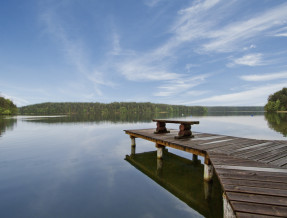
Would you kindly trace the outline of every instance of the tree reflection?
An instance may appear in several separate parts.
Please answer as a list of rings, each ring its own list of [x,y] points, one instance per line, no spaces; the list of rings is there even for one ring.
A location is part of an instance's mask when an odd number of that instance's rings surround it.
[[[13,119],[5,117],[0,116],[0,137],[8,130],[13,130],[14,126],[17,122],[17,119]]]
[[[285,113],[265,113],[265,118],[268,122],[268,127],[280,133],[284,136],[286,137],[287,135],[287,114]]]

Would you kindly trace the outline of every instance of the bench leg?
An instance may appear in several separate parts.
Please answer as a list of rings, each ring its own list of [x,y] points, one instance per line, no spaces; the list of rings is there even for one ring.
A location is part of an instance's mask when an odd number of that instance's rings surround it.
[[[179,127],[179,129],[178,136],[175,136],[176,139],[186,138],[190,138],[195,137],[192,134],[191,129],[191,125],[189,124],[181,123]]]
[[[158,134],[164,133],[168,133],[171,132],[166,129],[166,123],[164,122],[159,122],[158,120],[157,125],[157,127],[155,132],[153,133]]]

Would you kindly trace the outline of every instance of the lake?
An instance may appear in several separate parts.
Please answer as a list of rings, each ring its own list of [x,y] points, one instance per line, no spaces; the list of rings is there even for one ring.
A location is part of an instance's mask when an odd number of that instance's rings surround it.
[[[130,137],[124,133],[124,129],[154,128],[156,124],[145,119],[141,120],[137,119],[103,120],[86,117],[39,117],[20,116],[9,118],[0,118],[0,217],[137,217],[222,217],[222,191],[216,177],[211,187],[207,187],[203,180],[203,165],[198,161],[192,161],[192,154],[168,148],[163,160],[162,167],[158,168],[154,144],[148,141],[137,139],[136,155],[131,157]],[[193,131],[260,139],[271,139],[286,140],[287,128],[286,114],[269,114],[246,112],[248,113],[216,114],[208,116],[194,116],[182,117],[180,119],[199,120],[201,124],[192,126]],[[177,124],[168,124],[168,128],[178,128]],[[206,195],[206,189],[211,193]]]

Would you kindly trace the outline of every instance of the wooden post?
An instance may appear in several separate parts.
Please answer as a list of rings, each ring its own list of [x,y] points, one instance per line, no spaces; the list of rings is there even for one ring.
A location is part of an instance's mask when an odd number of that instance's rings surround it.
[[[236,217],[232,208],[230,204],[228,199],[227,198],[225,193],[223,193],[223,214],[224,218],[236,218]]]
[[[136,146],[135,137],[131,136],[130,135],[131,141],[131,146],[134,147]]]
[[[163,150],[165,146],[161,145],[157,143],[156,142],[157,152],[157,158],[159,159],[163,158]]]
[[[134,156],[136,152],[136,146],[131,146],[131,156]]]
[[[209,158],[205,157],[204,166],[204,180],[208,182],[212,180],[213,172],[213,167],[210,162]]]
[[[212,183],[210,182],[204,181],[204,193],[206,201],[208,199],[210,199],[212,190]]]
[[[198,160],[198,155],[193,154],[193,158],[192,159],[194,162],[195,164]]]
[[[158,176],[161,176],[162,175],[163,163],[163,159],[161,158],[157,158],[157,171],[156,172]]]

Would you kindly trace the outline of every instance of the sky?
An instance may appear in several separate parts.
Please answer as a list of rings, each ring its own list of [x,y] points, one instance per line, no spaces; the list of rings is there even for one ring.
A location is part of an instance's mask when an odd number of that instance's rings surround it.
[[[283,0],[158,0],[27,0],[0,0],[0,95],[11,100],[19,106],[47,102],[99,102],[108,103],[118,101],[123,102],[146,102],[188,105],[217,106],[262,106],[266,104],[269,95],[287,86],[287,1]]]

